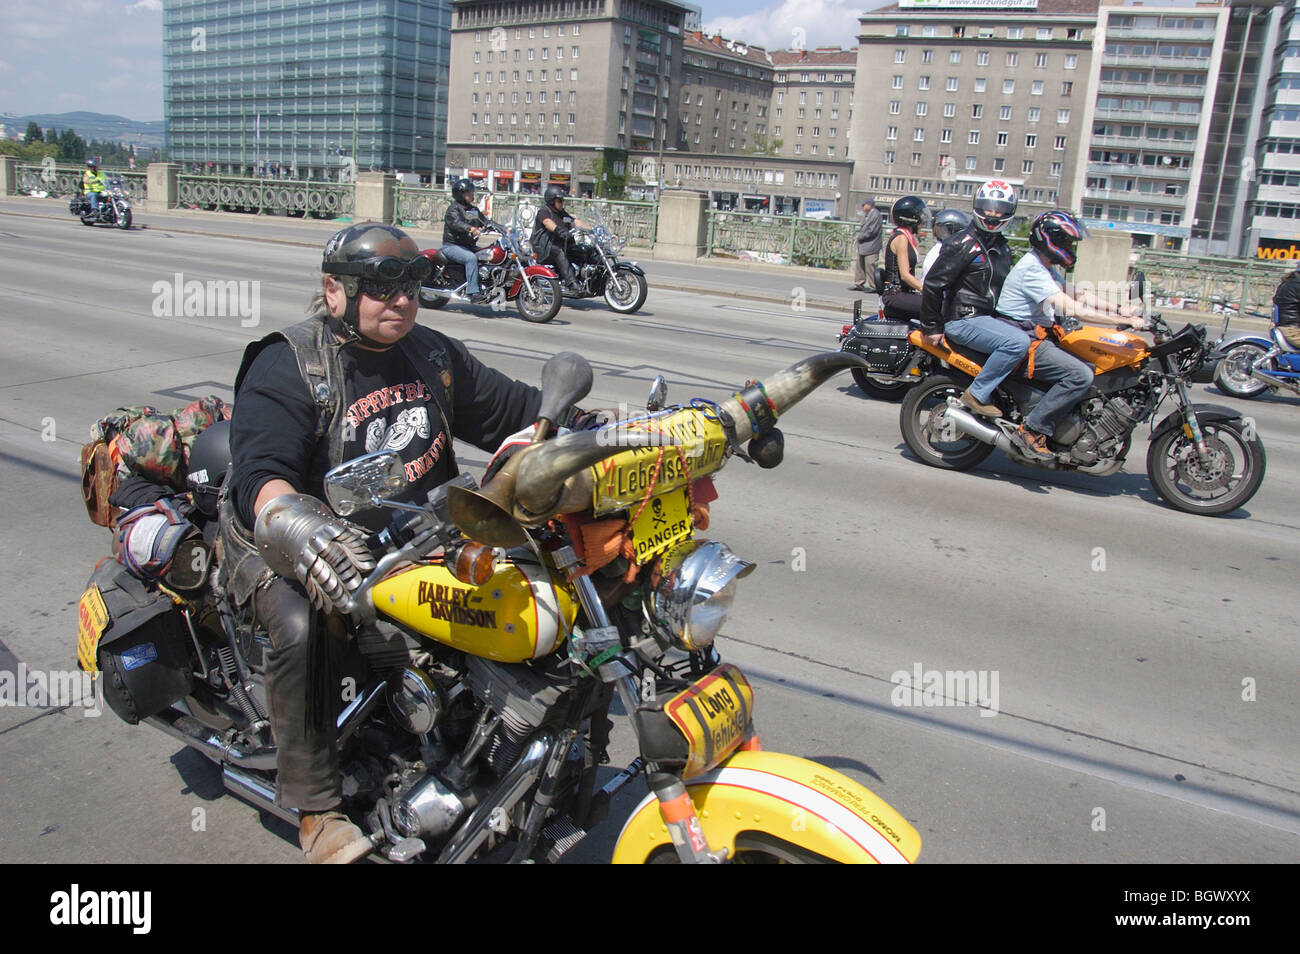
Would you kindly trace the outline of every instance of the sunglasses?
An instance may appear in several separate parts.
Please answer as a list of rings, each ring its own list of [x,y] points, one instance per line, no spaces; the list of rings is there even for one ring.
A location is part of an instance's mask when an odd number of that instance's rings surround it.
[[[400,295],[412,300],[416,299],[422,283],[417,280],[400,280],[392,281],[363,278],[359,283],[359,292],[375,300],[387,302]]]
[[[375,279],[390,283],[405,280],[410,280],[418,283],[429,277],[432,271],[432,263],[424,255],[417,255],[408,260],[392,256],[379,257],[356,262],[328,263],[323,270],[330,274],[363,276],[368,279]]]

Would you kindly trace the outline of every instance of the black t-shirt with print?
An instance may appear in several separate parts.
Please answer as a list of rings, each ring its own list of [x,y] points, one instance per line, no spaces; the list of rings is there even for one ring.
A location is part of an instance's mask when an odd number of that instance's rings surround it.
[[[253,505],[262,486],[271,479],[284,479],[297,490],[323,499],[327,438],[315,438],[318,411],[287,342],[279,341],[267,345],[251,364],[237,394],[231,429],[232,468],[230,473],[232,501],[244,526],[254,527]],[[434,394],[396,347],[377,353],[350,344],[341,351],[347,419],[351,425],[344,439],[344,461],[374,450],[391,449],[400,455],[406,467],[409,487],[396,499],[423,502],[429,492],[450,478],[451,440],[438,407],[446,392]],[[452,385],[452,407],[445,408],[456,437],[487,451],[494,451],[503,439],[535,421],[541,392],[482,364],[458,341],[444,336]],[[375,530],[385,525],[392,514],[385,511],[369,511],[349,519]]]

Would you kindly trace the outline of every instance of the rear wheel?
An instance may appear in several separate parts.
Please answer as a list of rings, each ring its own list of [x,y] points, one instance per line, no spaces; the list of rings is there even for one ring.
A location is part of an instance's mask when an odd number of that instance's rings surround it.
[[[551,321],[558,312],[562,304],[562,294],[559,280],[542,276],[530,277],[531,293],[528,285],[522,285],[516,301],[516,307],[523,318],[527,321],[535,323],[545,323]]]
[[[614,311],[625,314],[637,312],[644,303],[648,294],[648,285],[645,276],[636,273],[627,268],[619,268],[606,284],[604,296],[608,304]]]
[[[900,427],[907,446],[927,465],[944,469],[965,470],[975,466],[991,453],[995,448],[959,431],[946,413],[948,397],[959,397],[967,385],[945,375],[935,375],[913,386],[904,397],[900,412]]]
[[[83,225],[92,226],[96,220],[96,216],[90,212],[86,212],[80,215],[80,220]]]
[[[1228,395],[1244,399],[1252,399],[1262,394],[1268,388],[1265,383],[1251,377],[1251,368],[1267,350],[1257,343],[1244,342],[1238,345],[1230,347],[1216,366],[1214,380],[1219,389]]]
[[[1264,478],[1266,461],[1263,445],[1251,426],[1238,420],[1201,423],[1201,429],[1207,448],[1206,460],[1201,460],[1191,439],[1187,437],[1182,427],[1174,427],[1151,442],[1147,458],[1148,475],[1159,495],[1173,507],[1183,512],[1211,516],[1223,515],[1243,506],[1256,493]]]
[[[881,400],[892,401],[900,400],[910,386],[911,382],[883,382],[872,379],[866,372],[859,368],[851,368],[851,375],[858,387],[870,397]]]

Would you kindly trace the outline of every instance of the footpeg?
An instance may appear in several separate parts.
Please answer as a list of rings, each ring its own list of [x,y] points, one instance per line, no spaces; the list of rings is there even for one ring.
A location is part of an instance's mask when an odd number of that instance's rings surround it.
[[[395,863],[408,863],[421,854],[426,850],[426,845],[421,839],[413,837],[407,837],[384,849],[383,853],[388,860]]]
[[[561,816],[555,820],[543,830],[542,835],[553,843],[545,856],[548,863],[555,864],[566,854],[586,837],[587,831],[577,827],[568,816]]]

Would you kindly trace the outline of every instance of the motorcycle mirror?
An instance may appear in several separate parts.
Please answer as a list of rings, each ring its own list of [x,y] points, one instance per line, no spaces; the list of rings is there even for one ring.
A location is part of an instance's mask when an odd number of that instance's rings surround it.
[[[332,469],[324,477],[326,500],[336,513],[345,517],[358,511],[380,506],[382,501],[399,493],[407,484],[405,469],[400,457],[395,451],[379,451],[355,458]]]
[[[592,369],[584,356],[571,352],[563,352],[555,355],[547,361],[542,371],[542,400],[538,415],[538,426],[534,436],[534,442],[545,439],[556,422],[562,419],[570,407],[589,393],[593,383]]]
[[[647,410],[652,412],[662,410],[666,405],[668,389],[665,377],[661,374],[656,376],[651,385],[646,407]]]

